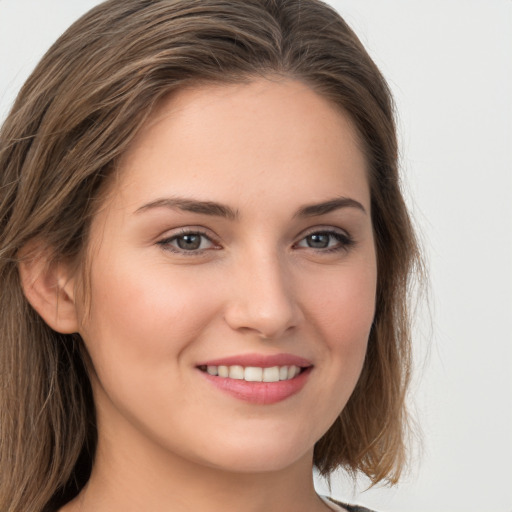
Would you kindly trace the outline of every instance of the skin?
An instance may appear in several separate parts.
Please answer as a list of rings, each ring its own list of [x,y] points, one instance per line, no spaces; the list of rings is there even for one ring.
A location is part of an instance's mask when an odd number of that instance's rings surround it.
[[[62,511],[252,511],[319,511],[327,508],[316,496],[312,481],[313,447],[344,407],[360,375],[374,313],[376,268],[366,164],[354,126],[345,115],[302,83],[286,79],[260,79],[249,83],[184,89],[161,103],[121,161],[107,200],[93,221],[89,249],[91,278],[89,311],[77,292],[71,291],[78,327],[92,359],[92,383],[98,418],[99,445],[91,480],[83,492]],[[275,404],[253,404],[226,394],[210,384],[197,367],[200,362],[234,355],[289,353],[309,360],[313,367],[302,390]],[[158,200],[178,197],[219,203],[231,209],[236,218],[189,211],[167,205],[147,207]],[[342,197],[350,198],[362,206],[346,205],[322,214],[298,216],[300,208]],[[204,232],[199,250],[180,250],[182,232]],[[320,233],[325,247],[311,247],[311,233]],[[79,276],[71,276],[66,285],[71,290],[80,290]]]

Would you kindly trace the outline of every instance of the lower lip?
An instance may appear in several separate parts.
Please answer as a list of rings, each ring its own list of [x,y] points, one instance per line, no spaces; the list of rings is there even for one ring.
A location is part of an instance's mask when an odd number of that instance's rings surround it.
[[[205,372],[200,371],[204,377],[213,385],[222,391],[240,400],[255,404],[259,404],[264,405],[278,403],[298,393],[304,387],[313,367],[309,367],[293,379],[274,382],[250,382],[242,380],[213,376]]]

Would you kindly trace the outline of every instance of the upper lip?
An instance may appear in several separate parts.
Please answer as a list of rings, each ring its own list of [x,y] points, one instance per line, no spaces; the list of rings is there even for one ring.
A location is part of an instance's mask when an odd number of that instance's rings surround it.
[[[261,368],[280,366],[291,366],[308,367],[312,366],[312,363],[306,359],[292,354],[283,353],[271,355],[257,354],[254,353],[250,354],[243,354],[219,358],[217,359],[205,361],[196,366],[234,366],[236,365],[246,367],[263,367]]]

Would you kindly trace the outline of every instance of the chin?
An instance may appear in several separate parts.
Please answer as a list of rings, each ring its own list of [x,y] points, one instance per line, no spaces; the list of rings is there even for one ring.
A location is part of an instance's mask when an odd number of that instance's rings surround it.
[[[210,463],[209,465],[218,470],[222,470],[227,472],[252,474],[250,473],[265,473],[278,472],[289,468],[304,459],[309,460],[308,465],[312,465],[313,450],[311,449],[311,455],[309,455],[309,451],[305,453],[299,453],[295,452],[287,453],[280,453],[275,450],[266,452],[246,450],[243,454],[233,457],[223,457],[222,463]]]
[[[235,436],[210,444],[209,449],[201,454],[202,463],[220,470],[239,473],[251,473],[276,472],[286,469],[302,460],[307,461],[308,465],[312,465],[314,441],[304,439],[304,434],[300,437],[290,436],[284,437],[275,435],[267,438],[262,432],[259,437],[252,436],[248,439],[247,437],[237,438]]]

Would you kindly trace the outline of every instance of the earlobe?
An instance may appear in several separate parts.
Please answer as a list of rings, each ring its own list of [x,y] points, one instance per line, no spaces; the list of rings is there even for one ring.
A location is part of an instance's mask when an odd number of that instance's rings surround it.
[[[56,331],[65,334],[73,333],[78,331],[78,323],[75,302],[74,281],[66,264],[51,259],[49,249],[39,242],[31,242],[21,250],[18,266],[22,288],[27,299],[32,306],[47,324]]]

